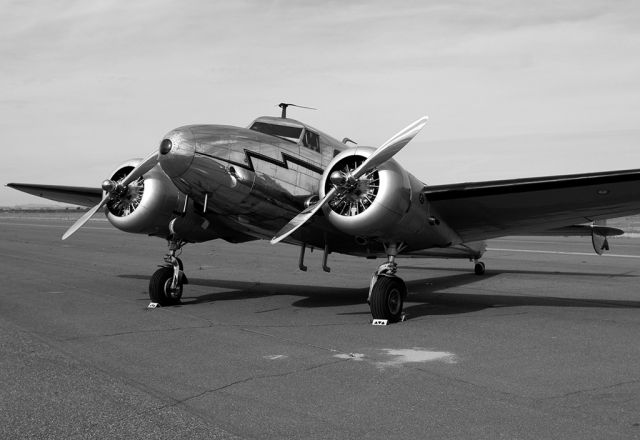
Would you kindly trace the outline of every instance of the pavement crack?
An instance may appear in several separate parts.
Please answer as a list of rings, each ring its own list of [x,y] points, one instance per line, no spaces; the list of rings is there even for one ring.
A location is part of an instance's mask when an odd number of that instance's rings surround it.
[[[69,342],[81,340],[115,337],[121,336],[141,334],[152,333],[162,333],[178,331],[182,330],[199,329],[210,328],[216,326],[210,322],[208,325],[192,326],[182,326],[169,328],[159,329],[139,330],[135,330],[120,332],[102,334],[96,335],[83,336],[71,337],[60,340],[63,342]]]
[[[268,333],[250,329],[246,328],[243,328],[240,330],[250,333],[262,336],[268,337],[284,342],[292,343],[301,346],[313,348],[321,350],[332,353],[341,353],[341,351],[336,349],[331,348],[317,345],[298,341],[293,339],[278,336]]]
[[[235,386],[259,380],[265,379],[280,378],[302,373],[305,373],[317,369],[343,362],[351,361],[348,359],[338,359],[331,361],[322,363],[311,366],[278,373],[264,374],[252,376],[237,380],[221,386],[211,389],[205,390],[197,394],[181,399],[172,398],[170,403],[151,409],[150,409],[141,412],[137,415],[141,415],[185,404],[190,401],[197,399],[209,394],[220,392]]]
[[[544,398],[538,400],[540,401],[547,401],[567,398],[570,397],[593,392],[601,391],[613,388],[640,383],[640,379],[635,379],[628,381],[623,381],[612,384],[599,387],[588,388],[571,392],[565,393],[561,395]]]
[[[409,365],[402,365],[406,368],[411,368],[417,371],[438,377],[442,379],[475,389],[477,391],[481,390],[481,391],[495,394],[495,395],[510,399],[516,399],[519,401],[526,401],[531,400],[526,396],[516,393],[504,391],[493,387],[467,380],[457,377],[453,377],[446,374],[442,374],[422,367],[413,367]]]

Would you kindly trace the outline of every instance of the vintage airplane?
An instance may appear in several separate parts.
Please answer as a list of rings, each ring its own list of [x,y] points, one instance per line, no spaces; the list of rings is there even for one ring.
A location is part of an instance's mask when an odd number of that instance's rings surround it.
[[[475,262],[475,273],[483,274],[486,266],[479,260],[486,249],[483,240],[508,235],[590,235],[597,254],[608,249],[607,237],[624,231],[599,224],[600,220],[640,213],[640,170],[632,170],[483,182],[427,186],[392,159],[424,126],[428,118],[420,118],[376,149],[349,144],[347,137],[342,142],[306,124],[286,117],[287,103],[281,103],[282,117],[259,117],[246,128],[221,125],[193,125],[177,128],[164,135],[157,150],[144,159],[125,162],[98,188],[9,183],[12,188],[52,200],[92,207],[61,238],[66,239],[103,208],[109,221],[122,231],[160,237],[168,241],[169,249],[164,265],[149,280],[150,301],[166,306],[178,303],[188,281],[177,253],[185,244],[220,239],[235,243],[267,238],[274,244],[281,241],[300,246],[299,268],[303,271],[306,247],[324,249],[323,268],[328,271],[327,256],[332,252],[386,260],[372,276],[368,301],[374,319],[401,320],[407,288],[397,274],[397,256],[467,258]]]

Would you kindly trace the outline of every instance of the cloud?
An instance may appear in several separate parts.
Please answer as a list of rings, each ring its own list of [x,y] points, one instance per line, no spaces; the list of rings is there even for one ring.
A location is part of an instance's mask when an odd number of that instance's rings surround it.
[[[104,178],[86,171],[86,161],[104,162],[108,170],[129,157],[144,156],[165,132],[178,125],[206,122],[245,125],[260,114],[277,114],[276,103],[285,100],[321,109],[316,112],[297,111],[294,115],[339,138],[346,136],[374,146],[425,112],[432,117],[420,140],[474,138],[533,133],[574,133],[634,129],[640,116],[640,6],[631,1],[521,2],[494,0],[480,3],[473,1],[263,1],[212,2],[158,0],[128,1],[104,0],[88,2],[66,1],[6,2],[0,15],[0,80],[0,115],[5,143],[28,149],[43,158],[32,176],[46,183],[59,183],[60,173],[51,172],[50,165],[63,156],[72,173],[65,173],[66,183],[92,184]],[[10,150],[3,158],[8,180],[24,180],[21,154]],[[475,155],[473,147],[460,144],[461,154]],[[516,163],[509,165],[516,172],[526,167]]]

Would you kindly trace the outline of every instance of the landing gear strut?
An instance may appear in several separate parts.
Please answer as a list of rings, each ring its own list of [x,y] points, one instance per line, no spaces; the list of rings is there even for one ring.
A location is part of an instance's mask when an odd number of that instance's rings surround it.
[[[395,258],[402,245],[391,244],[393,245],[385,245],[388,261],[380,266],[373,276],[371,281],[370,290],[368,301],[373,319],[384,319],[390,322],[397,322],[403,319],[403,304],[407,294],[406,286],[402,279],[396,276],[397,268],[397,264]]]
[[[152,275],[149,284],[149,295],[151,302],[164,306],[174,305],[180,303],[184,284],[188,284],[187,278],[183,271],[183,262],[176,256],[176,252],[181,250],[186,242],[173,239],[169,241],[169,253],[164,257],[165,264]]]

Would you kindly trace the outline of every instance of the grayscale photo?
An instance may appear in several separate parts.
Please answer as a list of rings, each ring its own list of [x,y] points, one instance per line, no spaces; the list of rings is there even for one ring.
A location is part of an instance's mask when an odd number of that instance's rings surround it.
[[[0,177],[0,439],[640,439],[640,4],[632,1],[422,1],[244,0],[238,1],[0,0],[0,123],[3,142]]]

